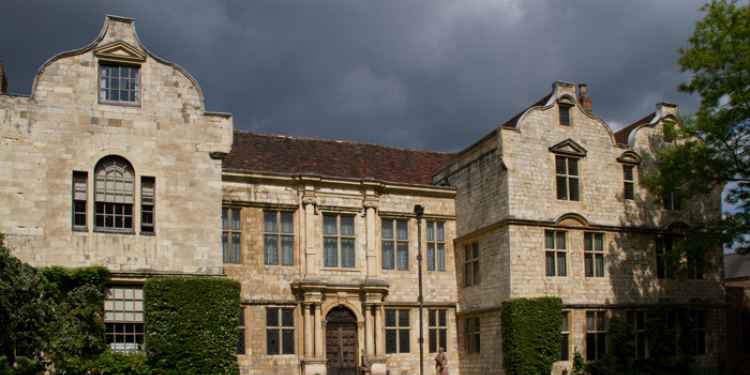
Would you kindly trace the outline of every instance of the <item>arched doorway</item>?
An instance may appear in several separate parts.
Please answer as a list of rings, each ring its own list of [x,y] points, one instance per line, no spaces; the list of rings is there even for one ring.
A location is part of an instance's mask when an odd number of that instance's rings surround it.
[[[358,372],[357,359],[358,348],[357,325],[357,319],[353,312],[344,306],[339,306],[332,309],[326,317],[326,343],[327,375],[356,375]]]

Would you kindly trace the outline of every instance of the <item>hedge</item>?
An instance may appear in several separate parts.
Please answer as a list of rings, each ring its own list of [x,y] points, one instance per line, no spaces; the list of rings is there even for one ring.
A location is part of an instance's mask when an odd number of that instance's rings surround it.
[[[560,359],[562,312],[561,299],[554,297],[544,297],[531,299],[514,299],[503,303],[501,312],[503,345],[503,358],[505,370],[511,375],[530,375],[549,374],[553,363]]]
[[[159,277],[146,280],[144,287],[145,343],[149,366],[161,374],[200,375],[226,374],[234,375],[239,373],[236,357],[236,351],[238,336],[240,296],[240,284],[234,280],[203,277]]]

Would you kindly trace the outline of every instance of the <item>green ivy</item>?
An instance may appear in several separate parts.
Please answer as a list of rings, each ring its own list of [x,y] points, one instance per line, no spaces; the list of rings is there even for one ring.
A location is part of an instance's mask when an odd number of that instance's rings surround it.
[[[196,277],[161,277],[148,279],[144,286],[145,341],[149,365],[159,373],[187,375],[238,374],[236,351],[238,335],[240,296],[240,284],[232,280],[220,278]]]
[[[544,297],[531,299],[515,299],[502,303],[502,316],[503,356],[505,370],[511,375],[530,375],[549,374],[553,363],[560,358],[562,314],[562,308],[561,299],[554,297]]]

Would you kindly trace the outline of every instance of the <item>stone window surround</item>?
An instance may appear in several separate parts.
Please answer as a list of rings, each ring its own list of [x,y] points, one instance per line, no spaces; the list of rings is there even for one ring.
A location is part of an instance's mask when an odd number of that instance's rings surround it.
[[[356,214],[341,212],[324,212],[322,216],[323,224],[321,228],[322,244],[321,248],[323,259],[322,267],[325,269],[335,269],[352,270],[357,268],[357,235]],[[336,239],[336,265],[327,265],[325,251],[325,238]],[[345,240],[351,241],[353,248],[352,261],[351,266],[343,266],[343,259],[344,251],[343,242]],[[325,222],[326,217],[331,217],[335,218],[336,224],[336,232],[326,233]],[[348,234],[342,233],[342,218],[351,218],[352,233]]]
[[[97,92],[98,104],[105,105],[109,105],[129,107],[141,107],[142,89],[142,67],[140,63],[130,62],[123,62],[115,60],[105,59],[100,58],[97,62]],[[101,85],[103,70],[103,66],[121,66],[135,69],[137,73],[135,78],[137,86],[135,90],[136,101],[113,100],[103,99],[101,93],[103,89]],[[122,79],[119,80],[121,83]]]
[[[448,309],[438,309],[432,308],[428,310],[428,353],[435,353],[441,349],[445,352],[448,350],[447,345],[448,317]]]
[[[571,335],[570,335],[573,330],[571,328],[572,318],[571,320],[572,310],[562,310],[562,322],[561,333],[562,337],[561,346],[561,361],[568,361],[570,355]]]
[[[588,361],[596,360],[602,358],[608,351],[607,345],[608,323],[609,318],[607,310],[585,310],[585,317],[586,318],[585,325],[586,338],[585,345],[585,360]],[[590,347],[590,341],[592,341],[594,346]]]
[[[426,253],[427,271],[432,272],[445,272],[447,267],[446,262],[446,251],[445,221],[437,220],[426,220]],[[442,239],[439,237],[441,227],[442,229]],[[430,254],[430,246],[432,246],[432,260]],[[432,241],[430,238],[430,233],[432,233]]]
[[[231,264],[242,264],[242,244],[243,240],[242,231],[242,208],[237,206],[222,205],[221,211],[222,219],[222,225],[221,229],[222,239],[222,261],[224,265]],[[227,261],[228,258],[226,253],[234,248],[235,240],[239,241],[239,247],[237,257],[237,259],[228,259],[231,261]],[[235,213],[237,217],[237,226],[233,227],[235,217]]]
[[[289,209],[265,208],[262,210],[263,218],[263,243],[264,266],[293,266],[295,263],[295,237],[296,228],[294,215],[296,211]],[[275,262],[271,262],[268,256],[268,252],[266,240],[267,237],[274,237],[276,244],[276,257]],[[284,238],[291,238],[291,247],[289,257],[291,261],[285,260],[287,259],[284,255],[284,249],[283,242]],[[267,231],[266,224],[266,219],[269,214],[275,215],[274,225],[276,230],[272,231]],[[285,215],[291,215],[291,231],[284,231],[283,227]]]
[[[85,210],[86,216],[86,226],[79,226],[71,225],[72,232],[81,234],[94,232],[99,233],[152,236],[157,233],[141,232],[141,219],[140,221],[141,209],[139,204],[133,204],[132,213],[132,229],[128,230],[118,230],[96,227],[95,222],[95,215],[89,215],[89,212],[95,213],[95,209],[96,187],[95,183],[96,177],[96,166],[99,162],[108,157],[117,157],[121,158],[129,163],[133,171],[133,199],[135,203],[141,201],[141,177],[147,177],[157,179],[153,176],[140,175],[136,173],[136,169],[132,164],[128,158],[116,153],[109,153],[101,155],[93,165],[90,170],[80,169],[74,169],[71,175],[71,186],[73,186],[74,181],[73,177],[76,173],[85,174],[86,190]],[[73,213],[75,209],[74,199],[71,199],[71,221],[73,218]],[[71,224],[75,223],[72,220]]]
[[[606,235],[604,232],[584,231],[584,275],[588,278],[600,278],[605,276],[606,270],[604,251],[606,240]]]
[[[412,219],[408,217],[393,216],[389,215],[380,216],[380,242],[381,270],[385,272],[409,272],[411,265],[410,257],[411,253],[411,239],[412,235],[409,229]],[[386,241],[393,242],[393,246],[392,251],[393,255],[392,259],[393,259],[392,267],[385,268],[385,257],[384,253]],[[392,239],[386,239],[382,230],[383,226],[387,222],[392,222]],[[398,239],[398,225],[400,221],[406,224],[406,239]],[[406,253],[406,260],[405,265],[399,262],[399,245],[405,245]]]
[[[125,283],[109,285],[106,292],[103,309],[105,328],[105,336],[106,340],[113,351],[128,352],[142,351],[144,343],[144,322],[143,313],[144,309],[143,302],[144,298],[142,284],[138,283],[129,282]]]
[[[582,158],[577,156],[560,154],[554,154],[555,178],[554,182],[555,188],[555,192],[557,200],[576,202],[580,202],[582,193],[582,175],[581,171],[582,163]],[[561,178],[564,183],[564,193],[565,197],[561,197],[560,184]],[[561,172],[559,165],[560,160],[562,163],[564,171]],[[571,188],[575,185],[575,191]]]
[[[265,313],[266,349],[265,354],[270,356],[285,355],[296,355],[296,316],[294,307],[286,306],[273,306],[265,306]],[[274,351],[269,347],[270,343],[271,334],[276,334],[277,346]],[[275,312],[277,321],[275,325],[271,325],[272,321],[268,321]],[[286,313],[291,315],[291,324],[284,319]],[[290,338],[292,343],[287,343]]]
[[[463,318],[463,327],[464,349],[466,354],[479,354],[481,351],[481,323],[479,315],[467,316]]]
[[[555,229],[544,229],[545,275],[547,277],[567,277],[568,261],[568,231]],[[566,263],[561,266],[562,262]]]
[[[477,285],[481,282],[481,268],[480,270],[481,249],[477,240],[464,245],[463,261],[464,265],[463,270],[463,287],[469,287]],[[471,277],[468,276],[469,274],[468,270],[471,270]]]
[[[406,354],[411,353],[411,327],[412,323],[411,314],[412,309],[404,308],[384,308],[384,315],[385,342],[385,354]],[[389,347],[389,334],[394,335],[393,340],[394,347]],[[393,321],[389,323],[389,316],[393,316]],[[405,321],[401,318],[406,317]]]

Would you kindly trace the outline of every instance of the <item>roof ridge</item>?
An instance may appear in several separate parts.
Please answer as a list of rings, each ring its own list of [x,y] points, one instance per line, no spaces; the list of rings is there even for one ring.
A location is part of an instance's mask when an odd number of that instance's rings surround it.
[[[333,143],[340,143],[356,145],[375,146],[395,150],[411,152],[416,152],[429,154],[444,155],[448,156],[457,154],[458,153],[421,149],[409,148],[372,143],[360,141],[340,139],[330,139],[311,136],[298,136],[279,133],[264,133],[240,129],[234,129],[234,132],[243,134],[260,136],[265,137],[271,137],[284,138],[292,140],[313,141]]]

